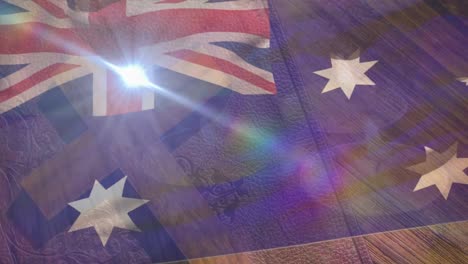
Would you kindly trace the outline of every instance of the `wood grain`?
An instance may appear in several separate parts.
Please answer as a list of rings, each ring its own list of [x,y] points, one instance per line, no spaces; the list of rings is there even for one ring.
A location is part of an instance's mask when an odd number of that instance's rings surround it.
[[[348,238],[276,249],[266,250],[191,260],[189,264],[253,263],[277,264],[328,263],[432,263],[455,264],[468,263],[468,221],[459,222],[436,225],[367,235],[358,237]]]

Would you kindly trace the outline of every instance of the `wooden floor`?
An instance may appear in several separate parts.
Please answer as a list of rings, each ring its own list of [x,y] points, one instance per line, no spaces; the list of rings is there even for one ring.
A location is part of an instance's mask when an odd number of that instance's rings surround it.
[[[191,260],[189,264],[245,263],[278,264],[327,263],[409,263],[413,264],[422,263],[460,264],[468,262],[468,221],[464,221],[403,230],[373,234],[351,238],[347,238],[275,249],[241,253],[237,254]]]

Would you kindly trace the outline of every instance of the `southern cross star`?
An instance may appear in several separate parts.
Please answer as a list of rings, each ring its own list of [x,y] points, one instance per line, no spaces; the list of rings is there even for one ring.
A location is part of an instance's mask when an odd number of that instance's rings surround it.
[[[437,187],[445,199],[447,199],[450,192],[451,187],[453,183],[468,184],[468,176],[466,176],[463,170],[468,166],[468,158],[457,158],[457,142],[444,152],[440,153],[428,147],[425,147],[426,157],[426,161],[406,168],[422,175],[414,190],[415,191],[426,188],[433,185]]]
[[[89,197],[68,204],[80,212],[79,216],[72,226],[69,231],[70,232],[91,227],[94,227],[103,245],[105,246],[111,234],[114,227],[118,227],[135,231],[140,231],[128,215],[129,212],[148,202],[147,200],[128,198],[122,196],[125,183],[127,177],[125,177],[107,189],[106,189],[97,181],[95,181]]]
[[[460,82],[464,82],[468,87],[468,77],[463,77],[456,79],[460,81]]]
[[[350,99],[354,90],[356,85],[375,85],[375,83],[367,76],[365,74],[374,64],[379,61],[360,62],[359,51],[350,56],[353,59],[349,59],[333,58],[337,56],[331,56],[331,63],[332,67],[324,70],[316,71],[314,73],[330,80],[327,83],[322,92],[325,93],[338,88],[342,89],[348,99]]]

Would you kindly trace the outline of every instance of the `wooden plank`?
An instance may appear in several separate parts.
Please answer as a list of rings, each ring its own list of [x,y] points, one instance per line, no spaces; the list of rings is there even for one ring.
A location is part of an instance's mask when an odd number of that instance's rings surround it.
[[[267,264],[336,263],[437,263],[452,264],[468,263],[468,221],[463,221],[409,229],[373,234],[357,237],[340,239],[328,241],[274,249],[240,253],[236,254],[191,260],[189,264],[208,264],[243,263],[248,264],[252,263]],[[371,259],[367,259],[366,253]],[[359,246],[365,245],[364,249]]]

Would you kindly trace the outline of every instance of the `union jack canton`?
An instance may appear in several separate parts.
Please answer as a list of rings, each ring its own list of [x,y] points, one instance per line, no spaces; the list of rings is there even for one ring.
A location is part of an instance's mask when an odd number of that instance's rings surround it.
[[[222,1],[202,0],[138,0],[112,1],[99,10],[82,11],[69,4],[76,1],[50,0],[34,0],[28,1],[7,0],[3,1],[23,10],[10,14],[0,14],[0,65],[10,65],[18,69],[13,73],[0,75],[0,113],[5,112],[41,94],[50,89],[86,75],[93,74],[93,95],[92,112],[94,116],[112,115],[151,109],[155,107],[155,92],[146,88],[130,94],[121,88],[116,73],[106,65],[126,65],[130,63],[137,63],[146,66],[157,66],[230,89],[241,94],[274,94],[276,90],[271,72],[254,65],[218,43],[235,42],[249,45],[256,48],[269,48],[270,28],[268,16],[268,4],[266,0],[226,0]]]

